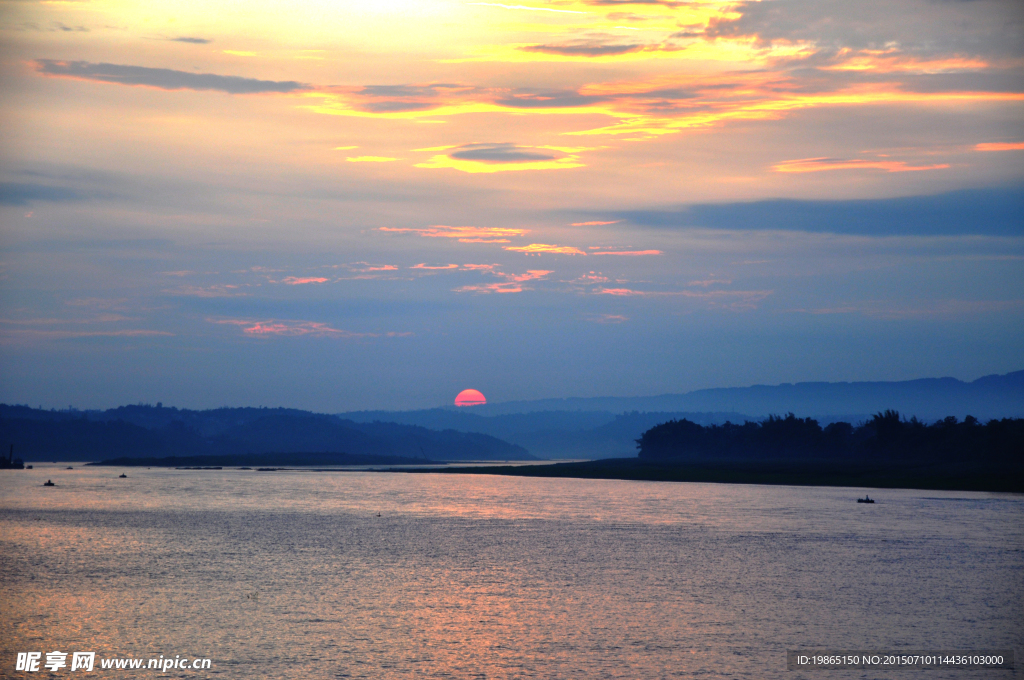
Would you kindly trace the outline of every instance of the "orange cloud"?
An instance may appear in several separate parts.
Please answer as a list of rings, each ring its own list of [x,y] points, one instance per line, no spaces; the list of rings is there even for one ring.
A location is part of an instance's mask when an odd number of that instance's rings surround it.
[[[434,270],[447,270],[458,269],[459,265],[455,264],[437,265],[428,265],[425,263],[419,263],[409,268],[413,269]]]
[[[505,245],[502,249],[514,252],[520,252],[528,254],[539,254],[543,253],[558,254],[587,255],[585,252],[577,248],[569,246],[561,246],[546,244],[535,243],[526,246],[514,247]]]
[[[291,277],[286,277],[280,282],[290,285],[297,285],[310,284],[325,283],[329,281],[329,278],[317,277],[297,277],[289,276]]]
[[[425,118],[436,120],[464,114],[509,114],[517,117],[578,115],[582,128],[566,131],[565,135],[609,135],[637,141],[738,121],[780,119],[795,111],[814,108],[883,105],[956,106],[967,103],[1023,101],[1024,93],[958,90],[922,92],[904,89],[898,74],[919,74],[995,68],[980,60],[955,56],[932,60],[917,60],[888,52],[843,52],[833,64],[812,45],[775,45],[766,50],[753,38],[719,39],[698,42],[683,49],[666,47],[659,53],[672,58],[716,59],[761,64],[759,68],[723,70],[656,76],[637,80],[590,83],[574,89],[559,90],[432,84],[321,89],[288,95],[320,102],[306,107],[322,114],[409,120]],[[564,157],[541,158],[555,147],[473,144],[420,149],[416,151],[443,151],[418,167],[448,167],[470,172],[492,172],[514,169],[546,169],[581,165],[574,150],[558,150]],[[507,44],[491,57],[500,60],[553,59],[556,55],[522,51],[524,46]],[[813,57],[825,62],[815,67],[820,77],[808,80],[801,69],[788,68],[793,60]],[[857,82],[858,73],[893,72],[894,82]],[[633,60],[650,58],[654,54],[649,48],[600,58]],[[595,115],[612,119],[612,124],[589,128]],[[845,69],[850,76],[839,80],[830,71]],[[562,54],[562,59],[592,58]]]
[[[530,289],[520,284],[528,281],[540,279],[554,272],[547,270],[528,270],[525,274],[513,275],[494,272],[495,276],[505,279],[504,282],[464,286],[456,289],[453,292],[498,293],[518,293]]]
[[[772,171],[787,173],[801,173],[840,170],[859,170],[866,169],[883,170],[890,173],[895,172],[919,171],[949,168],[949,164],[940,164],[913,166],[901,161],[826,158],[822,157],[784,161],[772,166]]]
[[[1024,150],[1024,142],[1011,142],[1009,143],[979,143],[973,148],[977,151],[1001,151]]]
[[[400,160],[400,159],[391,157],[371,156],[360,156],[356,157],[347,157],[346,162],[388,162]]]
[[[424,237],[439,238],[454,238],[463,243],[509,243],[509,237],[518,237],[526,234],[530,230],[507,228],[493,228],[466,226],[455,227],[442,225],[435,225],[425,228],[396,228],[380,227],[379,231],[395,233],[413,233]]]
[[[279,320],[256,321],[237,319],[207,319],[210,323],[240,326],[244,334],[251,337],[270,337],[274,336],[297,337],[305,336],[342,338],[379,337],[376,333],[358,333],[334,328],[322,322]]]
[[[826,71],[861,71],[879,73],[910,73],[931,74],[980,70],[990,67],[989,63],[981,59],[970,57],[954,56],[935,59],[921,59],[900,55],[896,49],[884,50],[862,50],[856,51],[846,48],[836,54],[837,63],[819,68]]]

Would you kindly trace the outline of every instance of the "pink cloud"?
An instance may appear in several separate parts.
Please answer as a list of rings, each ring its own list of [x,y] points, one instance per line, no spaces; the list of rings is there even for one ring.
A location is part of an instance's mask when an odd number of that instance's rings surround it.
[[[206,298],[235,297],[244,296],[248,293],[237,292],[239,286],[225,284],[223,285],[213,285],[205,287],[184,285],[171,289],[164,289],[162,292],[172,295]]]
[[[617,224],[623,220],[616,220],[614,221],[593,221],[573,223],[569,226],[579,227],[580,226],[599,226]]]
[[[458,269],[459,265],[455,264],[435,265],[428,265],[425,263],[421,263],[411,266],[410,269],[435,270],[449,270]]]
[[[324,323],[316,322],[276,321],[258,321],[249,326],[242,329],[245,334],[258,337],[263,336],[283,336],[294,337],[303,336],[349,338],[368,337],[376,337],[372,334],[357,333],[333,328]]]
[[[342,266],[347,268],[352,271],[364,273],[379,272],[394,271],[398,270],[398,265],[375,265],[365,262],[357,262],[349,265],[337,265],[334,267]]]
[[[318,277],[295,277],[292,276],[283,278],[282,283],[289,285],[296,285],[327,283],[330,280],[328,278]]]
[[[859,170],[868,169],[883,170],[890,173],[896,172],[922,171],[948,168],[949,164],[940,164],[913,166],[903,161],[883,160],[848,159],[826,158],[822,157],[784,161],[772,166],[772,171],[787,173],[801,173],[840,170]]]
[[[610,282],[608,278],[597,272],[592,271],[583,275],[582,275],[573,281],[575,283],[590,284],[605,283]]]
[[[554,272],[550,270],[528,270],[526,274],[518,275],[504,275],[513,281],[520,282],[544,278]]]
[[[525,274],[513,275],[494,272],[494,275],[504,279],[503,282],[464,286],[453,290],[457,292],[496,293],[518,293],[530,289],[521,285],[528,281],[540,279],[554,272],[547,270],[528,270]]]
[[[377,333],[359,333],[335,328],[326,323],[310,321],[288,320],[279,320],[221,319],[207,318],[208,322],[221,325],[231,325],[240,327],[243,333],[250,337],[327,337],[344,339],[379,337],[383,334]],[[382,335],[389,337],[403,337],[413,335],[407,332],[387,332]]]
[[[462,226],[433,225],[426,228],[393,228],[383,227],[378,229],[383,232],[416,234],[423,237],[438,238],[454,238],[463,243],[508,243],[508,238],[525,235],[529,231],[523,229]]]
[[[464,286],[454,289],[454,292],[498,293],[516,293],[523,292],[524,288],[520,284],[512,282],[505,282],[503,283],[495,283]]]
[[[586,317],[587,320],[595,323],[606,324],[619,324],[628,321],[628,317],[623,315],[607,314],[593,314]]]
[[[108,309],[123,310],[127,299],[122,298],[118,299],[94,298],[79,298],[66,301],[66,305],[78,307],[91,307],[99,309]]]
[[[1024,150],[1024,142],[1011,142],[1009,143],[979,143],[973,148],[977,151],[1001,151]]]

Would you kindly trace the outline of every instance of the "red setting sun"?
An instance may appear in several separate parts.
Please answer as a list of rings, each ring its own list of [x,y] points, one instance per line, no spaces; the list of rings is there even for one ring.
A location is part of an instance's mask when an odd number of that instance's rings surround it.
[[[473,389],[465,389],[458,394],[454,402],[456,406],[461,407],[473,406],[486,404],[486,398],[480,391]]]

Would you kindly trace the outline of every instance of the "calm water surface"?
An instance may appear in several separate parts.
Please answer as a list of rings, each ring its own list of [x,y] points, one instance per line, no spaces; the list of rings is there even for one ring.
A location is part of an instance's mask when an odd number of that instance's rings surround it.
[[[785,649],[1012,649],[1024,655],[1024,497],[1010,494],[877,490],[875,506],[854,503],[861,489],[814,488],[411,474],[153,470],[90,468],[0,471],[0,676],[42,677],[47,673],[14,674],[14,657],[18,651],[94,651],[101,657],[177,655],[212,658],[212,671],[139,671],[132,677],[315,678],[829,678],[1024,678],[1019,658],[1017,671],[788,672]],[[129,677],[129,671],[96,671],[94,677]],[[64,669],[52,677],[77,676]],[[40,486],[49,477],[58,487]]]

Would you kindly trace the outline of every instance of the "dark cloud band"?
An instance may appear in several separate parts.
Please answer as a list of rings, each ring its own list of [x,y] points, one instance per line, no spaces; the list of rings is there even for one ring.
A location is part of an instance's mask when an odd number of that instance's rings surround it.
[[[0,205],[19,206],[24,206],[36,201],[57,202],[65,202],[82,200],[82,195],[76,190],[62,186],[56,186],[34,183],[0,182]]]
[[[38,72],[46,75],[133,86],[147,86],[167,90],[212,90],[231,94],[288,93],[313,89],[309,85],[293,81],[268,81],[241,77],[191,73],[176,70],[80,61],[62,61],[37,58],[35,65]]]
[[[966,190],[934,195],[885,199],[808,201],[802,200],[772,200],[740,203],[698,204],[671,210],[611,213],[611,217],[650,227],[671,228],[698,227],[743,230],[779,230],[870,235],[875,236],[900,235],[954,235],[973,234],[1024,237],[1024,187]]]
[[[533,161],[555,160],[557,156],[541,151],[506,143],[484,144],[469,145],[462,147],[458,150],[449,154],[451,158],[466,160],[489,162],[509,163]]]
[[[645,46],[641,44],[540,44],[521,47],[521,50],[530,52],[561,55],[566,56],[577,56],[594,57],[620,55],[643,50]]]

